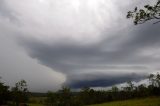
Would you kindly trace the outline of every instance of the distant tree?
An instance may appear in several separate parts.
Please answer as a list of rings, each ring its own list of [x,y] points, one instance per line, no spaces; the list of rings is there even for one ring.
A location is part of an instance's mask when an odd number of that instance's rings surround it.
[[[117,86],[112,86],[112,92],[118,92],[119,90]]]
[[[83,104],[88,104],[86,105],[90,104],[90,100],[89,102],[90,98],[90,94],[89,96],[90,88],[89,87],[85,87],[81,89],[80,94],[81,101],[83,101]]]
[[[157,72],[156,78],[157,79],[155,79],[158,87],[160,88],[160,74],[158,73]]]
[[[80,92],[71,92],[70,88],[63,86],[58,92],[52,93],[54,92],[49,92],[47,93],[47,97],[46,104],[49,106],[83,106],[87,105],[96,104],[113,101],[118,100],[125,100],[139,97],[156,96],[160,96],[160,89],[159,85],[160,81],[160,77],[159,73],[155,74],[150,74],[148,78],[149,78],[150,84],[151,85],[147,86],[144,84],[142,84],[138,86],[134,86],[133,82],[132,81],[128,81],[125,87],[123,87],[123,90],[119,89],[115,86],[113,86],[111,90],[103,91],[91,89],[92,88],[86,87],[82,88]]]
[[[58,91],[59,97],[59,102],[58,106],[71,106],[72,102],[71,99],[72,97],[71,92],[69,87],[63,86],[61,90]]]
[[[154,87],[155,83],[155,75],[153,74],[151,74],[147,77],[149,78],[149,82],[152,87]]]
[[[132,81],[128,81],[127,84],[126,88],[125,86],[124,89],[125,91],[129,92],[133,91],[134,87],[134,83],[133,85]]]
[[[155,95],[160,95],[160,77],[159,73],[155,74],[150,74],[148,78],[149,78],[150,86],[149,84],[148,89],[150,93],[150,94]]]
[[[154,87],[160,87],[160,74],[158,73],[156,74],[151,74],[148,76],[150,83],[151,86]]]
[[[134,7],[136,8],[132,11],[129,11],[127,15],[127,18],[132,18],[134,20],[134,24],[137,25],[138,24],[142,24],[146,22],[146,21],[155,20],[157,21],[153,23],[155,24],[160,22],[160,0],[156,0],[158,1],[153,5],[149,5],[149,4],[144,6],[144,8],[142,9],[138,9],[138,7]]]
[[[26,103],[28,100],[28,91],[27,84],[25,80],[22,80],[18,82],[14,85],[16,86],[12,88],[12,90],[13,100],[16,106],[19,106],[20,103]]]
[[[143,97],[148,95],[148,91],[146,85],[144,84],[139,85],[137,88],[138,92],[137,96],[138,94],[138,97]]]
[[[113,100],[117,100],[117,99],[119,95],[119,90],[117,86],[112,86],[111,92]]]
[[[58,98],[58,94],[50,91],[47,93],[46,105],[49,106],[58,106],[58,100],[59,102]]]
[[[63,86],[62,87],[59,91],[55,92],[53,92],[49,91],[47,94],[47,99],[46,97],[45,104],[48,106],[82,106],[81,100],[80,99],[78,95],[74,95],[73,92],[71,92],[69,87]]]
[[[4,104],[8,103],[7,102],[10,98],[9,86],[5,86],[4,83],[3,84],[0,80],[0,105]]]

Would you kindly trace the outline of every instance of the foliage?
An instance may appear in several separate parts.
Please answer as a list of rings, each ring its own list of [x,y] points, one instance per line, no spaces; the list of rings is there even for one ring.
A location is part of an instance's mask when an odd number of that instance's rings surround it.
[[[26,103],[28,100],[28,93],[27,84],[25,80],[22,80],[18,82],[15,84],[15,87],[13,87],[11,92],[13,97],[13,100],[16,105],[17,106],[19,106],[20,103]]]
[[[67,87],[63,86],[61,90],[58,91],[59,95],[59,106],[70,106],[71,104],[71,92],[69,87]]]
[[[57,106],[58,104],[58,97],[57,99],[58,95],[55,93],[50,91],[47,93],[47,97],[46,101],[45,101],[47,106]]]
[[[82,104],[78,101],[80,101],[77,96],[74,96],[70,90],[70,88],[63,86],[62,89],[55,93],[50,91],[47,93],[47,98],[45,102],[47,103],[44,103],[48,106],[79,106]]]
[[[10,98],[9,86],[5,86],[4,83],[3,84],[0,80],[0,105],[5,104],[6,104],[6,103]]]
[[[133,86],[135,85],[131,82],[133,81],[128,81],[126,87],[123,87],[122,90],[115,86],[113,86],[111,90],[105,91],[101,91],[99,90],[97,91],[88,87],[85,87],[80,90],[80,92],[77,92],[74,96],[73,94],[68,87],[62,87],[62,89],[57,92],[53,93],[54,92],[48,92],[47,101],[46,101],[49,105],[50,106],[80,106],[87,105],[96,104],[113,101],[120,100],[124,100],[143,97],[154,96],[160,96],[160,88],[159,84],[160,80],[160,76],[158,72],[157,74],[153,74],[149,75],[148,80],[149,78],[150,84],[151,85],[147,86],[144,84],[142,84],[138,86]]]
[[[33,100],[33,98],[31,104],[31,105],[36,106],[36,104],[34,104],[34,100],[36,100],[42,98],[40,99],[44,101],[37,104],[44,104],[47,106],[81,106],[86,105],[97,104],[114,101],[121,100],[125,100],[129,99],[145,97],[152,96],[160,96],[160,74],[158,73],[156,74],[151,74],[148,76],[149,82],[149,86],[147,86],[144,84],[142,84],[138,86],[133,86],[135,85],[131,82],[133,81],[128,81],[126,86],[121,89],[115,86],[113,86],[111,90],[104,91],[100,90],[95,90],[88,87],[86,87],[82,88],[79,92],[71,92],[70,88],[68,87],[63,86],[61,89],[56,92],[51,92],[51,91],[46,94],[46,97],[43,96],[43,98],[39,96]],[[15,103],[11,106],[15,105],[19,106],[20,103],[27,103],[28,101],[28,93],[27,84],[25,80],[20,80],[22,81],[17,82],[14,87],[10,91],[8,86],[5,86],[1,81],[0,84],[0,105],[3,105],[8,103],[6,102]]]
[[[126,92],[130,92],[134,90],[134,83],[133,85],[132,81],[128,81],[127,84],[127,86],[123,88]]]
[[[118,92],[119,90],[117,86],[112,86],[112,92]]]
[[[28,102],[32,104],[32,103],[35,104],[44,104],[46,100],[46,94],[45,96],[41,95],[43,96],[40,96],[36,97],[38,96],[33,96],[31,92],[29,95],[29,101]]]
[[[160,0],[157,0],[156,4],[152,5],[145,5],[143,9],[138,9],[138,7],[134,7],[136,8],[132,11],[129,11],[127,15],[127,18],[132,18],[134,20],[134,24],[137,25],[138,24],[142,24],[146,22],[147,21],[151,20],[155,20],[157,21],[153,24],[159,23],[160,21],[159,22],[160,18]]]

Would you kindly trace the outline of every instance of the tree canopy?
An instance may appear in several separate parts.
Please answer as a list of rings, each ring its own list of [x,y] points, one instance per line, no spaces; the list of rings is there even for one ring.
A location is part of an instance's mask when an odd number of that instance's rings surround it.
[[[156,0],[158,1],[153,5],[149,5],[149,4],[144,6],[144,8],[140,9],[138,7],[134,7],[136,8],[132,11],[129,11],[127,14],[127,18],[130,18],[128,19],[132,18],[135,25],[142,24],[148,21],[152,20],[156,21],[153,23],[156,24],[160,22],[160,0]]]

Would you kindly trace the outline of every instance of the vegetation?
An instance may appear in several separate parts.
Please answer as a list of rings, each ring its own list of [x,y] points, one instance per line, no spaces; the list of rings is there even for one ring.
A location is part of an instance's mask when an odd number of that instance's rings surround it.
[[[103,91],[98,90],[98,91],[95,90],[88,87],[86,87],[82,88],[79,92],[71,92],[70,88],[68,87],[63,87],[59,90],[57,92],[53,92],[49,91],[45,96],[45,94],[37,93],[32,93],[29,95],[27,87],[27,84],[25,80],[22,80],[16,83],[14,87],[10,90],[9,91],[9,87],[4,85],[1,81],[0,86],[0,105],[10,104],[13,106],[20,106],[25,104],[29,104],[31,106],[43,106],[41,105],[48,106],[81,106],[94,104],[98,104],[108,102],[109,104],[113,104],[109,102],[115,101],[132,99],[137,98],[141,98],[155,96],[160,96],[160,74],[158,73],[156,74],[150,74],[148,77],[149,81],[149,85],[147,86],[144,84],[142,84],[138,86],[133,86],[135,85],[131,82],[133,81],[128,81],[126,86],[119,89],[118,87],[114,86],[113,86],[111,90]],[[131,106],[126,104],[122,106]],[[124,103],[128,103],[129,105],[129,101]],[[111,105],[105,105],[108,106],[113,106]],[[116,103],[120,103],[118,102],[113,102]],[[42,97],[42,95],[44,96],[46,97]],[[131,103],[133,102],[135,101],[131,101]],[[32,96],[35,95],[37,96]]]
[[[38,96],[39,97],[35,96],[32,96],[32,93],[30,93],[29,100],[28,102],[32,104],[44,104],[46,101],[46,97],[44,96],[40,96],[42,97]]]
[[[28,92],[27,85],[25,80],[22,80],[18,82],[14,85],[16,86],[10,89],[12,90],[9,90],[9,86],[5,86],[4,83],[0,82],[0,105],[11,104],[13,106],[20,106],[18,105],[23,104],[27,102],[28,100]]]
[[[4,83],[0,82],[0,106],[2,104],[6,104],[6,103],[10,98],[9,86],[5,86]]]
[[[155,20],[154,24],[159,23],[160,21],[160,0],[156,0],[158,1],[153,5],[145,5],[143,9],[138,9],[138,7],[134,7],[136,8],[132,11],[129,11],[127,15],[127,18],[132,18],[134,20],[134,24],[137,25],[138,24],[142,24],[146,22],[147,21],[151,20]]]
[[[14,105],[19,106],[20,103],[26,103],[28,100],[28,93],[27,84],[25,80],[22,80],[18,82],[15,84],[15,88],[14,86],[11,91]]]
[[[46,103],[47,106],[80,106],[93,104],[97,104],[101,103],[114,101],[121,100],[125,100],[129,99],[146,97],[153,96],[160,96],[160,74],[158,73],[156,74],[150,74],[148,78],[149,78],[149,86],[147,86],[144,84],[142,84],[138,86],[134,86],[134,84],[130,81],[127,82],[127,86],[122,88],[123,89],[118,89],[118,87],[114,86],[113,86],[111,90],[105,91],[96,91],[87,87],[81,89],[81,91],[76,93],[77,94],[73,94],[68,87],[62,87],[62,90],[60,90],[57,92],[48,92]]]
[[[101,104],[93,105],[89,105],[92,106],[160,106],[160,98],[154,97],[151,98],[139,99],[137,99],[129,100],[112,102]]]

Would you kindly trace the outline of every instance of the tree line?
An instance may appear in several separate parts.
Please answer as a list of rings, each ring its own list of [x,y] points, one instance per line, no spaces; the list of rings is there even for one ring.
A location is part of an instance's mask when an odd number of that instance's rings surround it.
[[[126,86],[119,88],[117,86],[113,86],[110,90],[95,90],[91,88],[87,87],[82,88],[80,91],[76,92],[70,91],[72,90],[68,87],[64,86],[59,90],[55,92],[49,91],[46,94],[45,100],[42,103],[43,105],[48,106],[81,106],[93,104],[97,104],[107,102],[119,100],[125,100],[134,98],[138,98],[152,96],[160,96],[160,74],[158,73],[156,74],[150,74],[148,77],[149,80],[148,85],[143,84],[136,86],[134,85],[132,81],[128,81],[126,85]],[[4,83],[0,82],[0,105],[9,104],[7,105],[16,106],[23,106],[29,102],[29,98],[30,94],[27,88],[27,84],[25,80],[20,80],[22,81],[17,82],[14,87],[10,88],[10,87],[5,85]]]
[[[149,85],[142,84],[138,86],[135,86],[132,81],[128,81],[126,86],[119,89],[118,87],[114,86],[113,86],[111,90],[95,90],[88,87],[86,87],[82,88],[79,92],[71,92],[70,88],[68,87],[62,87],[61,90],[56,91],[58,92],[51,92],[51,91],[47,93],[47,98],[45,102],[45,105],[50,106],[81,106],[85,105],[96,104],[113,101],[120,100],[125,100],[135,98],[145,97],[152,96],[160,96],[160,74],[158,73],[156,74],[150,74],[148,77],[149,81]]]

